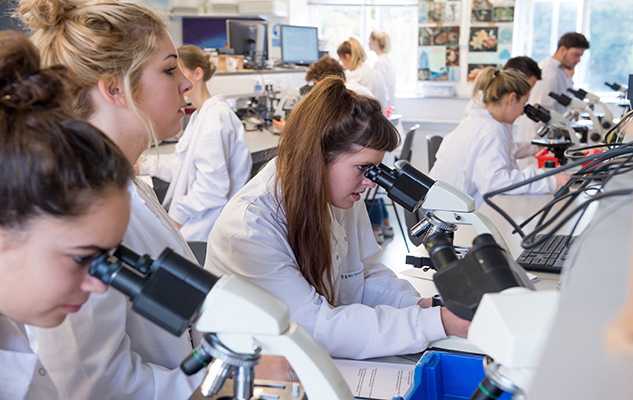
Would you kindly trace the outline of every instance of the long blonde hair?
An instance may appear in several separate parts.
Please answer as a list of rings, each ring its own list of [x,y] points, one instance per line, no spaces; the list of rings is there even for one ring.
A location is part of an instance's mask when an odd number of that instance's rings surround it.
[[[67,67],[69,79],[68,86],[74,109],[82,119],[89,119],[96,111],[91,96],[91,91],[101,78],[114,77],[123,79],[126,99],[129,109],[147,126],[150,136],[154,137],[154,129],[149,118],[142,113],[136,103],[142,69],[147,61],[158,49],[160,40],[167,34],[167,19],[156,12],[144,6],[129,2],[106,0],[81,1],[73,0],[21,0],[16,14],[31,32],[31,39],[41,53],[43,66],[60,64]]]
[[[354,38],[350,38],[339,46],[337,50],[337,54],[341,57],[347,54],[351,55],[351,63],[352,71],[356,69],[367,59],[366,54],[364,50],[358,41]]]
[[[330,237],[330,199],[328,166],[344,154],[356,152],[359,148],[369,148],[381,151],[391,151],[397,147],[400,139],[397,131],[384,115],[378,101],[346,89],[344,82],[340,77],[328,76],[323,79],[299,104],[290,116],[282,133],[277,162],[278,170],[276,183],[281,190],[280,210],[284,210],[288,232],[288,241],[297,260],[301,274],[332,305],[334,301]]]
[[[497,103],[506,95],[515,92],[518,99],[530,93],[531,86],[525,74],[515,69],[509,69],[500,71],[492,67],[487,67],[479,74],[476,80],[474,93],[481,91],[483,92],[483,103],[487,105]]]

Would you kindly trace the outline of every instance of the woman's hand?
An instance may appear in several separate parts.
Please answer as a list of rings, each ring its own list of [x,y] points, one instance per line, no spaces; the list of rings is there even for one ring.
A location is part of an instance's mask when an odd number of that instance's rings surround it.
[[[558,189],[560,188],[568,182],[570,178],[570,175],[561,173],[555,175],[557,188]]]
[[[467,320],[460,318],[443,306],[441,309],[441,315],[442,321],[445,331],[447,335],[452,335],[464,338],[468,337],[467,336],[469,327],[471,322]]]
[[[432,305],[432,297],[428,297],[421,300],[417,303],[418,305],[419,306],[424,309],[430,308]]]

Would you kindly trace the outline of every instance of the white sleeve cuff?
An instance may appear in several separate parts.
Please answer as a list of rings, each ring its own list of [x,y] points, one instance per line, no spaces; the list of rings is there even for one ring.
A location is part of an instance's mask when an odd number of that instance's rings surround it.
[[[447,337],[441,318],[441,307],[431,307],[426,309],[421,309],[420,318],[420,326],[422,332],[429,342],[431,342],[442,339]]]

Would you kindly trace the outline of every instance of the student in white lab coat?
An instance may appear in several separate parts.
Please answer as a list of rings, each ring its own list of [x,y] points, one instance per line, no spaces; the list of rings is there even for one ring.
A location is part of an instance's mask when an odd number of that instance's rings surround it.
[[[76,120],[64,108],[63,87],[57,71],[49,69],[40,70],[39,54],[26,36],[15,31],[0,31],[0,150],[0,398],[15,400],[28,399],[41,400],[62,398],[37,352],[40,343],[26,332],[25,324],[48,328],[58,326],[69,314],[77,312],[88,299],[91,292],[104,293],[106,286],[88,274],[90,262],[101,252],[117,246],[123,237],[129,218],[130,205],[127,184],[133,173],[131,165],[115,144],[88,123]]]
[[[570,32],[563,35],[559,40],[557,50],[554,55],[544,59],[538,64],[542,71],[542,80],[536,83],[530,95],[528,103],[533,105],[538,104],[550,110],[553,110],[561,114],[566,112],[567,108],[548,95],[551,92],[562,94],[568,94],[567,89],[572,88],[574,83],[568,71],[573,71],[583,55],[585,50],[589,48],[589,43],[584,35],[574,32]],[[518,129],[517,136],[519,140],[526,141],[530,141],[537,137],[537,133],[539,125],[525,116],[518,119]]]
[[[384,107],[389,107],[396,108],[396,102],[395,92],[396,84],[396,69],[388,54],[391,48],[391,45],[389,35],[383,31],[374,31],[370,34],[369,43],[369,48],[377,54],[378,58],[374,66],[374,68],[381,76],[385,84],[386,96]]]
[[[177,144],[174,158],[167,162],[158,158],[153,166],[142,162],[140,172],[158,169],[155,173],[161,178],[170,182],[163,204],[187,241],[206,241],[215,222],[225,204],[250,178],[252,163],[243,125],[221,95],[211,96],[207,84],[217,68],[197,46],[187,45],[178,49],[179,65],[183,73],[192,83],[192,89],[186,94],[196,110],[192,115],[183,135]]]
[[[346,89],[343,79],[327,77],[315,86],[291,114],[281,135],[278,158],[273,160],[235,196],[226,205],[209,237],[205,267],[215,274],[237,274],[274,293],[289,306],[291,320],[298,322],[334,357],[361,358],[420,352],[431,342],[449,334],[466,335],[468,324],[443,308],[431,307],[431,298],[422,299],[409,283],[396,277],[392,271],[378,261],[381,250],[374,239],[365,206],[360,200],[364,190],[376,185],[363,175],[369,165],[381,163],[385,152],[398,146],[399,134],[382,113],[378,101]]]
[[[523,73],[527,78],[532,88],[542,78],[541,70],[536,62],[527,56],[518,56],[507,61],[503,68],[504,70],[515,69]],[[513,139],[511,142],[511,147],[512,153],[516,159],[530,157],[537,153],[539,146],[532,145],[530,141],[522,141],[514,139],[513,125],[504,123],[509,132],[509,134]],[[484,109],[485,105],[483,102],[483,92],[480,87],[480,80],[478,76],[473,90],[473,94],[464,111],[462,118],[468,117],[473,109]]]
[[[444,138],[437,153],[437,159],[429,174],[433,178],[448,183],[465,192],[474,198],[478,209],[483,203],[483,194],[525,180],[543,172],[538,170],[520,171],[511,150],[512,138],[504,124],[512,124],[517,117],[523,114],[524,106],[528,98],[531,87],[526,75],[514,69],[500,71],[490,66],[481,72],[479,86],[483,93],[484,109],[473,109],[468,117],[460,122],[456,129]],[[552,193],[569,179],[568,175],[560,174],[553,177],[549,177],[516,189],[508,194],[533,194]]]
[[[65,0],[22,0],[18,10],[27,26],[33,30],[32,39],[40,51],[45,65],[63,63],[68,69],[68,90],[71,94],[73,111],[98,127],[118,145],[131,163],[135,163],[152,138],[165,139],[179,132],[185,104],[184,93],[192,87],[178,67],[177,52],[167,31],[167,21],[150,8],[129,2],[77,2]],[[57,329],[32,328],[30,335],[37,338],[39,356],[59,390],[60,399],[169,399],[188,398],[203,379],[202,375],[187,377],[180,371],[179,364],[191,351],[188,334],[176,337],[131,310],[131,302],[115,289],[92,297],[80,311],[70,316]],[[194,261],[194,256],[173,222],[159,203],[150,187],[138,179],[128,184],[131,201],[131,218],[122,244],[138,253],[156,257],[167,247]]]
[[[364,50],[357,39],[351,38],[343,43],[337,48],[337,53],[344,67],[349,71],[347,74],[347,81],[356,82],[370,90],[373,95],[378,99],[384,111],[388,103],[388,96],[384,80],[379,73],[368,65],[365,61],[367,57]]]

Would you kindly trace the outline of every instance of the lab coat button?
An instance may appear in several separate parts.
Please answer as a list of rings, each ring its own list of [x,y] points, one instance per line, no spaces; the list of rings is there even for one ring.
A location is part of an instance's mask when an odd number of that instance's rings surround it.
[[[347,237],[344,237],[344,241],[347,242],[348,238],[347,240]]]
[[[40,368],[39,367],[38,372],[40,376],[45,376],[46,374],[46,370],[44,368]]]
[[[336,257],[336,260],[339,260],[339,255],[336,255],[335,259]]]

